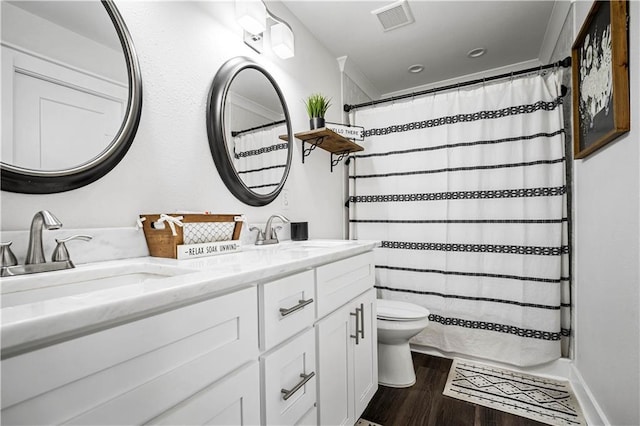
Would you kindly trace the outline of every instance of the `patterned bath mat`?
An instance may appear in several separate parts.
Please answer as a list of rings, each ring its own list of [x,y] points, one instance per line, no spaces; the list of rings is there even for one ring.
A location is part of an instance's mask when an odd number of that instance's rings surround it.
[[[448,396],[552,425],[586,425],[581,409],[567,381],[560,381],[521,373],[478,363],[454,359],[443,394]]]

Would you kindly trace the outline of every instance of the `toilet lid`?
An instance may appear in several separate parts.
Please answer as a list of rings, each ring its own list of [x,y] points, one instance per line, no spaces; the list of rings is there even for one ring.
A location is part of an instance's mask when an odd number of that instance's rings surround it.
[[[382,299],[377,299],[377,317],[382,319],[395,320],[414,320],[428,317],[429,311],[425,308],[421,306],[406,302]]]

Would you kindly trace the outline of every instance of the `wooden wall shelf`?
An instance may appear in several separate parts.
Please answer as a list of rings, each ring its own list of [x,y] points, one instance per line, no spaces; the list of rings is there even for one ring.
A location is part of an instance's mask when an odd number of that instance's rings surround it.
[[[294,135],[297,139],[301,140],[303,144],[302,157],[303,164],[305,159],[317,146],[331,153],[331,171],[333,171],[333,167],[339,163],[345,156],[352,152],[363,151],[363,147],[327,128],[318,129],[297,133]],[[288,140],[287,135],[282,135],[278,137],[283,140]],[[309,148],[305,148],[305,144],[309,144]]]

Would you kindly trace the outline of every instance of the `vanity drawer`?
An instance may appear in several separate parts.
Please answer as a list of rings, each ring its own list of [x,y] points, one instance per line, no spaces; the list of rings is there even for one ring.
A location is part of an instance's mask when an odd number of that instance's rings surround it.
[[[313,329],[309,329],[271,353],[261,358],[261,367],[263,378],[263,424],[270,425],[289,425],[298,424],[313,407],[316,401],[316,388],[315,333]]]
[[[263,328],[261,332],[261,345],[264,351],[274,347],[288,338],[308,327],[312,326],[315,318],[314,283],[314,272],[310,270],[268,283],[261,286],[261,292],[262,308],[261,312]]]
[[[359,295],[368,289],[374,286],[375,280],[375,269],[373,256],[373,252],[368,252],[363,254],[318,267],[316,271],[316,285],[317,317],[321,318],[343,305],[348,301]]]
[[[149,425],[258,425],[260,421],[260,388],[259,365],[256,361],[248,366],[242,368],[220,381],[196,394],[165,413],[150,421]]]
[[[147,421],[201,390],[241,365],[258,356],[257,295],[254,287],[129,323],[21,355],[3,360],[2,383],[2,421],[7,424],[57,424],[65,421],[78,424],[133,424]]]

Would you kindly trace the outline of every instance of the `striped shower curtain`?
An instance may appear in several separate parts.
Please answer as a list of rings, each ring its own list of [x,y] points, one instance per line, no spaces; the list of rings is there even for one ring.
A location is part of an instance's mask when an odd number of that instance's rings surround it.
[[[279,185],[286,168],[288,144],[279,139],[279,135],[286,134],[287,130],[284,124],[269,128],[250,131],[233,137],[234,156],[233,161],[236,171],[247,187],[258,193],[265,194],[271,193]]]
[[[556,74],[536,75],[474,88],[430,95],[406,102],[368,108],[355,113],[355,124],[365,127],[364,151],[350,161],[350,238],[379,240],[383,243],[375,252],[378,298],[407,301],[424,306],[430,311],[430,325],[411,342],[441,350],[524,366],[540,364],[561,357],[564,340],[570,335],[569,255],[564,136],[560,89]]]

